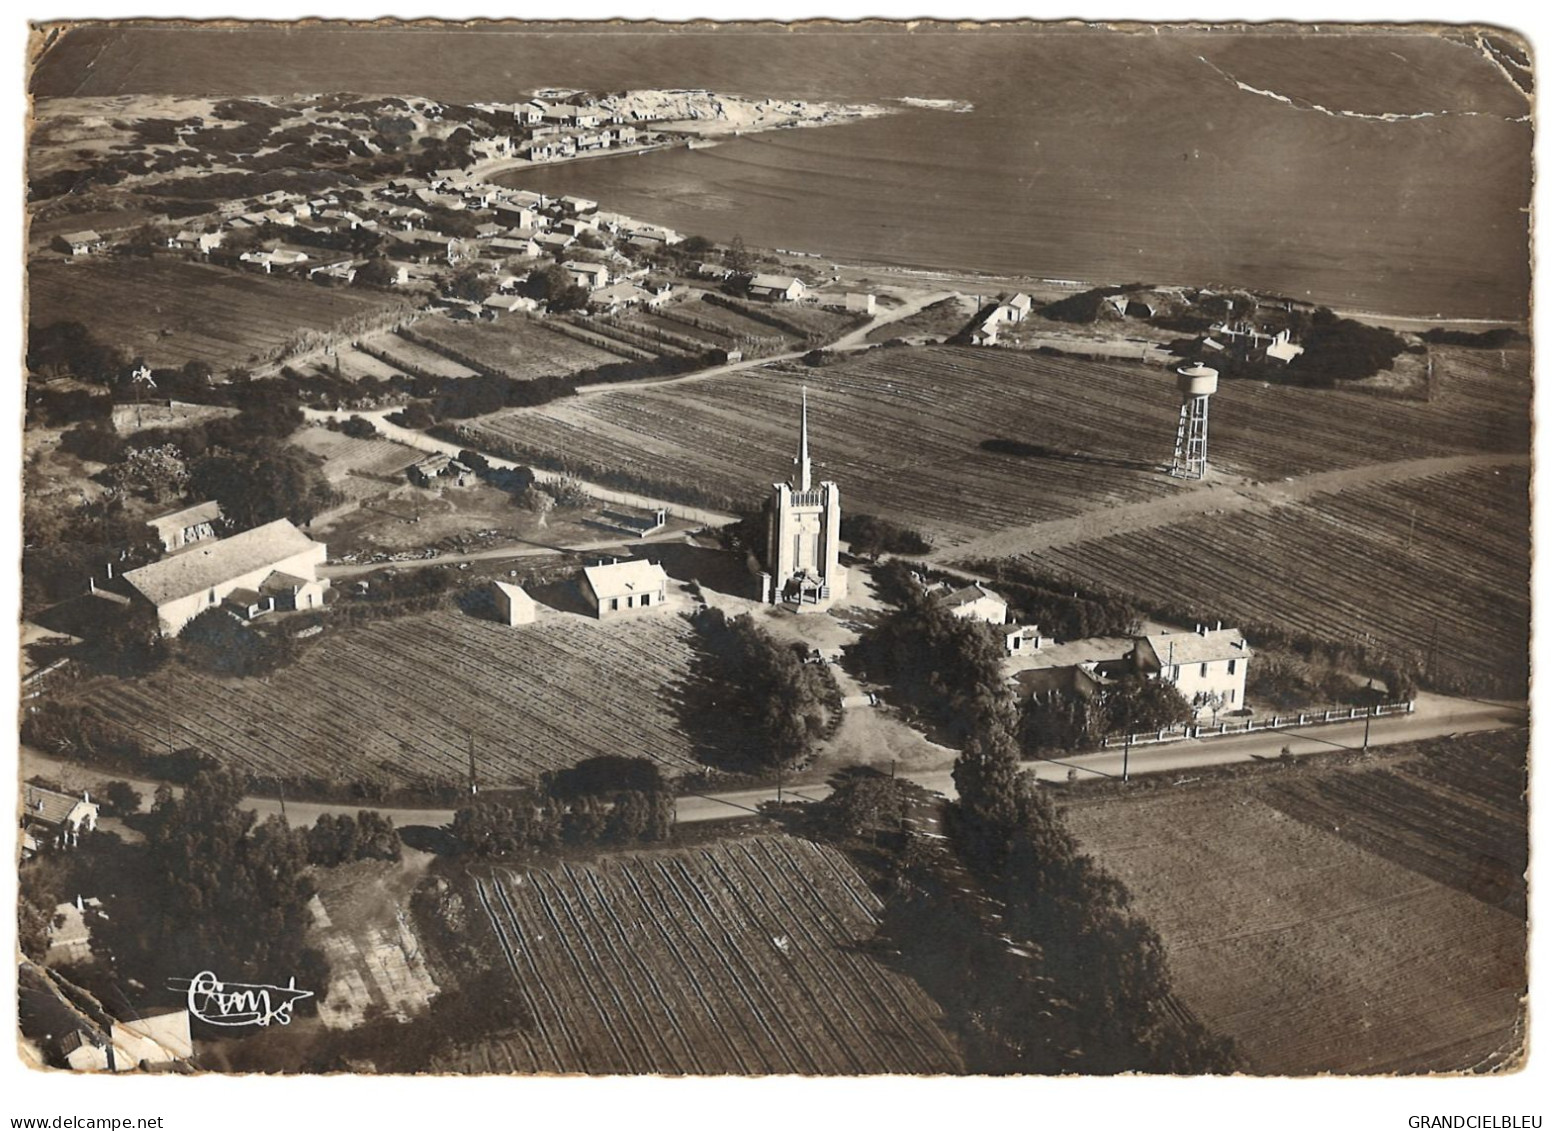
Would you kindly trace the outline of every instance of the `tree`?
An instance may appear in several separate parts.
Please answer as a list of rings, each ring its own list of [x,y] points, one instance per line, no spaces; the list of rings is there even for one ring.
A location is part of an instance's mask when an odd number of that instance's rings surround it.
[[[355,283],[377,287],[389,287],[394,285],[397,275],[396,267],[386,258],[379,256],[371,259],[356,270]]]
[[[101,788],[101,797],[104,809],[108,815],[120,817],[133,815],[139,812],[143,800],[142,795],[127,782],[120,780],[106,782]]]
[[[587,304],[589,293],[587,289],[576,284],[571,275],[558,264],[551,264],[545,267],[532,269],[522,287],[524,294],[546,304],[552,312],[561,312],[585,308]]]
[[[496,290],[495,279],[483,275],[475,264],[469,264],[457,269],[444,286],[444,292],[450,296],[470,302],[482,302]]]
[[[333,502],[333,492],[321,470],[320,461],[297,448],[266,437],[243,452],[217,450],[196,463],[190,478],[191,489],[199,496],[216,500],[221,506],[223,517],[234,529],[245,530],[283,517],[302,525]]]
[[[725,261],[728,267],[736,274],[749,274],[753,268],[753,259],[745,245],[742,235],[736,234],[730,243],[725,254]]]
[[[147,827],[146,852],[157,898],[127,893],[112,897],[106,922],[94,935],[94,950],[101,946],[115,959],[120,976],[159,986],[172,977],[188,978],[200,970],[213,970],[226,980],[283,985],[294,975],[298,986],[320,993],[327,984],[327,961],[305,943],[311,919],[306,908],[316,889],[308,873],[304,838],[276,816],[256,826],[254,812],[239,808],[244,786],[236,772],[217,768],[197,772],[177,799],[167,787],[160,788]]]

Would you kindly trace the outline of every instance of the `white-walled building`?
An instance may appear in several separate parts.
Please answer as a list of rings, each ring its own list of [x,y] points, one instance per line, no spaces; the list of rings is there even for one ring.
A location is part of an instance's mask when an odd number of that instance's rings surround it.
[[[533,599],[521,586],[499,581],[492,581],[492,595],[498,618],[507,625],[514,626],[533,623],[536,618],[536,605]]]
[[[1245,705],[1245,684],[1251,649],[1239,629],[1209,629],[1204,626],[1191,633],[1157,633],[1138,638],[1130,656],[1134,669],[1151,678],[1160,678],[1172,684],[1200,716],[1219,710],[1236,711]]]
[[[972,584],[961,588],[943,591],[936,595],[935,600],[955,617],[966,619],[976,619],[995,626],[1003,626],[1008,618],[1008,604],[1003,598],[980,584]]]
[[[221,516],[220,505],[214,501],[207,501],[164,515],[152,518],[146,521],[163,545],[164,551],[170,553],[195,543],[216,538],[214,524]]]
[[[164,560],[126,573],[123,579],[156,609],[163,635],[176,636],[189,621],[208,609],[219,605],[239,590],[251,593],[275,592],[278,583],[289,591],[295,608],[321,608],[329,580],[318,578],[317,569],[327,558],[327,546],[309,538],[284,518],[244,532],[195,547]],[[268,596],[269,608],[284,607]],[[273,584],[271,575],[281,575]]]
[[[601,564],[583,569],[582,595],[590,603],[598,619],[608,619],[632,610],[662,607],[667,603],[667,575],[660,564],[649,560],[634,559]]]
[[[762,581],[762,600],[767,603],[796,602],[800,609],[807,604],[826,605],[847,595],[847,571],[839,562],[840,516],[839,488],[833,481],[814,482],[808,442],[806,389],[801,414],[800,445],[795,463],[799,471],[794,481],[773,484],[768,517],[768,536]]]

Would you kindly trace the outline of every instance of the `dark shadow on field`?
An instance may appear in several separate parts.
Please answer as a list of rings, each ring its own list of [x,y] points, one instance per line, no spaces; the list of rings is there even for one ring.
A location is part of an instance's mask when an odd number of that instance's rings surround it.
[[[1151,472],[1158,470],[1161,465],[1145,461],[1097,455],[1083,452],[1067,452],[1041,445],[1003,438],[993,438],[981,442],[980,449],[993,454],[1010,456],[1023,459],[1037,459],[1099,467],[1104,467]]]
[[[437,828],[421,825],[402,826],[397,830],[403,843],[410,848],[440,856],[453,855],[459,850],[460,844],[446,828]]]

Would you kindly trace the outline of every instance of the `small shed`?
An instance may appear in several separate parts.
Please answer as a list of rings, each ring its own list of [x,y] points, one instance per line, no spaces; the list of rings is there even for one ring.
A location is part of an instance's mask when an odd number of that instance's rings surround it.
[[[492,581],[492,594],[498,617],[503,623],[512,626],[535,623],[536,615],[536,604],[532,597],[520,586],[500,581]]]

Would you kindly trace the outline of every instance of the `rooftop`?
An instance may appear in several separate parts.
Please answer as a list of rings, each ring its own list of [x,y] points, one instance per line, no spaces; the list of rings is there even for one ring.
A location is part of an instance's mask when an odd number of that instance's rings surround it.
[[[1242,633],[1237,628],[1192,632],[1151,634],[1143,638],[1163,665],[1202,663],[1249,656],[1250,650]]]
[[[589,586],[597,596],[602,597],[657,591],[666,583],[667,575],[660,564],[648,560],[634,559],[615,563],[588,567],[583,571]]]
[[[146,524],[160,531],[167,530],[180,530],[186,527],[216,520],[221,517],[220,505],[215,501],[205,501],[180,510],[148,519]]]
[[[124,573],[125,580],[150,601],[159,606],[180,598],[190,596],[232,579],[277,563],[319,545],[285,519],[278,520],[200,547],[175,557]]]
[[[88,803],[85,798],[29,784],[24,789],[23,803],[25,814],[29,820],[58,825],[64,824],[78,805]]]

